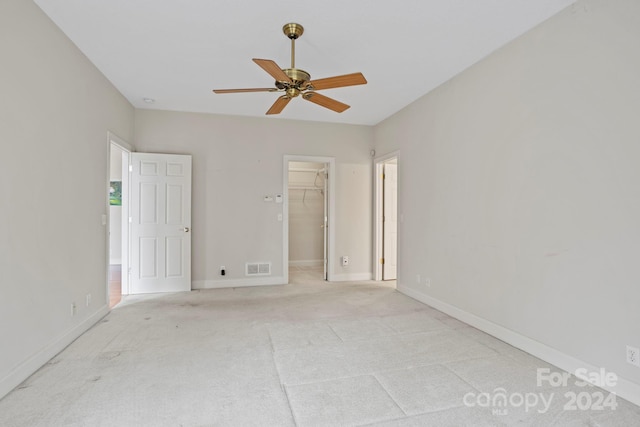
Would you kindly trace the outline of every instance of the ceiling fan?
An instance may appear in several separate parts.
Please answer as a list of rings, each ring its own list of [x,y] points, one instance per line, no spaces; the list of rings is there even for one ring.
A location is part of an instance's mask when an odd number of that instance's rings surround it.
[[[292,99],[300,95],[306,100],[339,113],[344,111],[351,106],[315,92],[319,90],[366,84],[366,80],[362,73],[354,73],[315,80],[311,80],[310,74],[295,67],[295,41],[303,34],[304,28],[299,23],[289,23],[283,26],[283,32],[291,41],[291,67],[283,69],[272,60],[255,58],[252,60],[275,79],[275,88],[217,89],[212,91],[217,94],[257,92],[281,92],[285,94],[280,96],[266,113],[268,115],[280,113]]]

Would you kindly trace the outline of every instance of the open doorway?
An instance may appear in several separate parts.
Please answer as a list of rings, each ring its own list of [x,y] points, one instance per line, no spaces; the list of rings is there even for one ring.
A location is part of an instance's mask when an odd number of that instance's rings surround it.
[[[375,273],[375,280],[393,281],[397,279],[398,250],[398,153],[392,153],[375,159],[375,253],[374,257]]]
[[[112,134],[109,134],[109,168],[108,197],[109,202],[108,249],[107,269],[108,273],[107,288],[107,297],[110,309],[115,306],[121,301],[122,296],[129,293],[128,285],[129,257],[129,223],[128,219],[129,205],[129,157],[131,149],[124,141]]]
[[[327,169],[325,163],[301,162],[289,161],[288,188],[289,202],[288,206],[289,250],[289,269],[291,274],[302,278],[326,280],[326,224],[326,199]]]
[[[283,210],[284,216],[283,232],[284,236],[283,270],[288,282],[297,283],[331,280],[331,260],[333,252],[333,228],[332,174],[335,159],[326,157],[300,156],[284,156],[284,179],[285,193]]]

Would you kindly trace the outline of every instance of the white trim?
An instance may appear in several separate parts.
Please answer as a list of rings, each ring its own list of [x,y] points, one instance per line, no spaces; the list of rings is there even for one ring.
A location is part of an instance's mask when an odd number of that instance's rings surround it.
[[[318,260],[290,260],[289,262],[289,266],[308,267],[322,267],[323,263],[323,262],[322,258]]]
[[[110,131],[107,131],[108,137],[108,141],[110,144],[112,143],[118,146],[124,151],[131,152],[135,151],[134,147],[125,141],[114,133]]]
[[[374,280],[382,281],[383,271],[383,267],[379,260],[382,256],[383,250],[383,225],[381,219],[383,208],[383,185],[381,177],[384,169],[383,163],[379,162],[375,162],[374,164],[373,189],[374,193],[373,204],[373,240],[374,244],[373,251],[373,274]]]
[[[327,260],[327,281],[335,281],[333,271],[333,267],[335,255],[335,231],[336,227],[335,212],[335,201],[336,163],[334,157],[313,156],[299,155],[283,155],[283,196],[282,213],[283,219],[282,224],[283,228],[282,232],[283,236],[283,249],[282,264],[284,283],[288,283],[289,277],[288,269],[289,263],[289,220],[288,216],[289,206],[288,188],[289,162],[291,161],[317,163],[323,163],[328,165],[328,203],[329,207],[328,212],[328,237]]]
[[[131,172],[129,171],[131,152],[123,149],[121,158],[122,168],[122,194],[123,206],[122,213],[121,240],[122,244],[121,275],[121,295],[128,295],[130,292],[130,255],[131,251],[130,228],[130,224],[129,219],[131,206],[130,191],[130,176]]]
[[[130,172],[123,165],[122,176],[122,197],[123,201],[122,218],[122,230],[121,243],[123,246],[121,252],[122,256],[121,263],[121,293],[126,296],[130,291],[129,284],[129,273],[130,261],[129,263],[130,245],[129,232],[130,226],[128,221],[130,204],[129,193],[129,182]],[[111,131],[107,131],[107,187],[110,183],[111,163],[111,150],[112,146],[116,146],[124,153],[122,162],[124,163],[124,155],[128,159],[130,159],[130,154],[135,150],[133,146],[128,143]],[[106,287],[106,300],[109,301],[109,278],[110,252],[109,248],[110,244],[110,214],[109,193],[107,190],[106,199],[106,214],[107,218],[106,235],[106,254],[107,260],[106,264],[107,268]]]
[[[365,272],[363,273],[351,273],[337,274],[333,275],[333,281],[368,281],[372,280],[372,274],[369,272]]]
[[[205,289],[215,289],[226,288],[247,287],[259,286],[278,285],[286,284],[285,278],[280,276],[280,277],[247,278],[240,279],[218,280],[201,280],[192,282],[192,290]]]
[[[373,202],[373,240],[374,244],[373,251],[373,279],[379,281],[383,280],[383,275],[382,266],[378,260],[383,257],[383,240],[382,235],[383,231],[381,218],[383,214],[383,183],[381,177],[384,163],[395,158],[399,164],[400,162],[399,158],[400,152],[398,150],[379,156],[373,159],[373,169],[374,173],[373,180],[373,189],[374,193]],[[400,188],[398,183],[398,207],[400,204]],[[397,248],[399,253],[401,247],[398,241]],[[398,240],[400,239],[400,232],[398,232]],[[400,256],[398,252],[397,259],[399,260]]]
[[[396,150],[391,152],[378,156],[374,158],[374,163],[385,163],[395,158],[398,158],[400,154],[400,150]]]
[[[525,336],[454,306],[402,285],[398,285],[397,290],[406,295],[441,311],[453,317],[493,336],[538,358],[570,373],[574,373],[578,369],[583,368],[590,372],[599,372],[599,368]],[[618,377],[616,387],[600,387],[640,406],[640,385],[631,381]]]
[[[106,305],[80,323],[53,340],[36,353],[29,357],[8,373],[0,382],[0,399],[10,392],[54,357],[110,312]]]

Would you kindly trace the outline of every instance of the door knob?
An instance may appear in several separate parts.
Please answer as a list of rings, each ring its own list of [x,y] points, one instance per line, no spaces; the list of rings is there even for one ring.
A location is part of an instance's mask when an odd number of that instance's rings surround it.
[[[184,227],[183,231],[188,233],[190,231],[189,227]]]

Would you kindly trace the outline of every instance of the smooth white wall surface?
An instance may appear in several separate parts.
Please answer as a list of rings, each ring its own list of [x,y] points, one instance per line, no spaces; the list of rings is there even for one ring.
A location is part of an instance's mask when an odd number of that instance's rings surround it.
[[[318,172],[326,166],[321,163],[295,162],[289,162],[289,224],[289,265],[322,265],[324,258],[324,230],[322,226],[324,222],[324,172]]]
[[[282,194],[284,189],[282,172],[284,155],[332,156],[336,158],[336,254],[350,254],[352,262],[347,271],[339,265],[339,258],[333,261],[336,274],[371,274],[371,162],[370,155],[372,132],[371,127],[295,121],[270,118],[262,119],[215,115],[147,110],[135,110],[135,144],[139,151],[192,154],[193,158],[192,278],[197,287],[219,286],[221,281],[244,279],[245,262],[272,262],[272,277],[282,277],[283,223],[277,220],[278,213],[282,213],[282,204],[263,202],[264,195]],[[226,276],[219,276],[219,266],[226,266]]]
[[[375,149],[379,154],[400,149],[400,179],[400,253],[399,285],[418,295],[427,295],[597,367],[603,367],[640,386],[640,369],[625,362],[625,345],[640,346],[640,127],[637,122],[640,111],[640,19],[640,2],[632,0],[582,0],[495,53],[375,127]],[[416,275],[431,279],[431,287],[416,283]]]
[[[0,161],[0,305],[0,396],[4,395],[106,313],[106,228],[102,223],[102,216],[107,214],[108,147],[106,131],[111,130],[123,138],[131,141],[133,126],[133,108],[44,14],[33,2],[20,0],[0,1],[0,139],[2,150]],[[90,307],[85,305],[86,294],[92,294]],[[78,306],[75,316],[71,316],[72,301]]]
[[[111,143],[110,152],[110,181],[122,181],[122,158],[123,150],[116,146]]]

